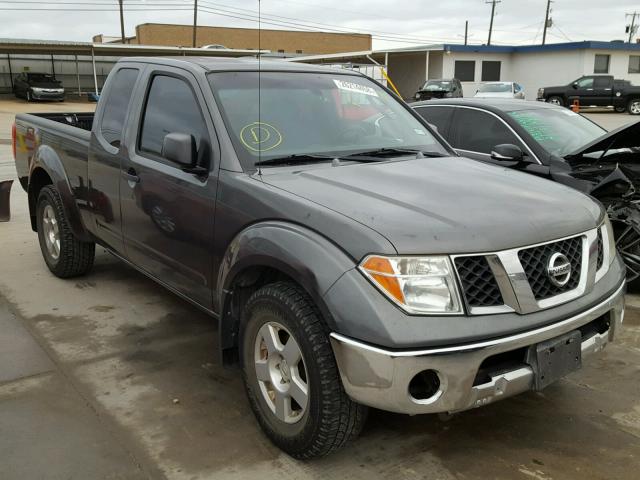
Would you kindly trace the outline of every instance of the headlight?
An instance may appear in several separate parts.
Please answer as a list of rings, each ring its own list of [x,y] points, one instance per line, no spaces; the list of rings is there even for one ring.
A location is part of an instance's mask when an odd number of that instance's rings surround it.
[[[538,98],[542,98],[544,95],[544,88],[539,88],[538,91]]]
[[[420,93],[416,93],[415,95],[415,99],[418,100],[420,100],[421,96],[421,94]]]
[[[35,93],[42,93],[43,89],[38,87],[31,87],[31,90]]]
[[[461,304],[451,263],[448,257],[444,256],[412,257],[387,257],[371,255],[365,258],[359,266],[360,270],[392,301],[409,313],[416,314],[462,314]]]
[[[448,92],[445,94],[445,98],[451,98],[453,97],[453,93],[452,92]]]
[[[609,265],[612,263],[616,255],[616,247],[614,234],[612,226],[609,218],[606,215],[602,228],[601,232],[603,243],[603,248],[607,249],[609,261]]]

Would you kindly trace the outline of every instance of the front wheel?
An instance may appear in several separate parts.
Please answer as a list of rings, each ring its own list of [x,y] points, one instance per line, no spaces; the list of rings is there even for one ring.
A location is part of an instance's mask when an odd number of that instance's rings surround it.
[[[561,97],[557,96],[552,96],[547,99],[547,103],[563,107],[565,106],[564,101]]]
[[[313,302],[303,290],[294,283],[279,282],[262,287],[253,294],[244,308],[241,337],[241,357],[245,386],[251,407],[262,429],[274,444],[295,458],[306,459],[325,455],[341,447],[350,439],[359,434],[365,421],[367,409],[351,400],[344,391],[328,336],[328,330]]]
[[[94,262],[95,250],[95,244],[91,242],[84,242],[77,239],[74,235],[69,225],[60,195],[54,187],[49,185],[44,187],[39,193],[37,205],[37,227],[40,246],[44,260],[51,272],[59,278],[68,278],[85,274],[90,270]]]
[[[640,115],[640,99],[631,99],[628,105],[628,110],[629,114],[634,115]]]
[[[617,106],[613,108],[616,113],[625,113],[627,111],[627,107],[623,106]]]

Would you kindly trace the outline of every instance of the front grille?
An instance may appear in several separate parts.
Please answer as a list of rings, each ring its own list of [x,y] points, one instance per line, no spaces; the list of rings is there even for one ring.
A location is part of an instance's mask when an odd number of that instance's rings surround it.
[[[548,244],[521,250],[517,253],[531,288],[536,300],[541,300],[555,296],[574,289],[578,286],[581,274],[582,256],[582,245],[583,237],[580,236]],[[547,270],[550,257],[556,253],[562,253],[567,257],[571,265],[571,275],[569,281],[562,287],[555,285],[550,281]]]
[[[501,293],[492,271],[485,257],[483,256],[470,256],[468,257],[459,257],[455,259],[455,264],[462,287],[463,292],[466,302],[469,307],[486,307],[503,305],[504,303]]]
[[[603,266],[604,260],[604,248],[602,235],[600,227],[597,232],[597,266],[596,270],[598,271]]]

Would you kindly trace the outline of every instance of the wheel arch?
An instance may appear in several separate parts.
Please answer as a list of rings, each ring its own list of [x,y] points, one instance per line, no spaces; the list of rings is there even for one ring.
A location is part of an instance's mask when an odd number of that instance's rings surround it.
[[[252,293],[263,285],[283,280],[295,283],[306,292],[321,312],[323,318],[331,330],[335,327],[332,314],[323,298],[327,290],[347,271],[355,267],[355,262],[344,251],[320,234],[301,226],[284,222],[266,222],[250,226],[238,234],[227,248],[218,277],[218,289],[216,301],[220,313],[219,320],[220,352],[224,364],[234,363],[237,359],[238,336],[241,318],[242,307]]]
[[[61,195],[64,210],[73,233],[78,239],[90,242],[91,238],[82,221],[75,199],[74,194],[61,161],[55,151],[50,147],[42,145],[37,151],[33,158],[29,174],[28,193],[29,212],[33,231],[37,231],[37,224],[36,215],[38,196],[44,186],[53,185]]]

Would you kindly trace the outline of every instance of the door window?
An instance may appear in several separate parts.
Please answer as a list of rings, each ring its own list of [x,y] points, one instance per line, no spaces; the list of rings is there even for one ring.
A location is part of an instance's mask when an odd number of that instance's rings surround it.
[[[439,133],[447,138],[447,127],[453,114],[453,107],[435,106],[430,106],[428,107],[417,107],[416,110],[428,123],[436,127]]]
[[[576,82],[578,90],[579,89],[584,89],[593,88],[594,78],[592,77],[583,77]]]
[[[596,77],[594,81],[594,88],[604,89],[605,88],[610,88],[611,86],[611,79],[608,77]]]
[[[513,144],[522,147],[522,145],[517,138],[507,127],[502,120],[490,114],[477,110],[462,108],[457,109],[455,122],[457,137],[454,147],[459,149],[486,154],[490,154],[492,150],[496,145],[503,144]]]
[[[114,74],[108,96],[105,102],[105,107],[100,130],[103,137],[110,145],[117,147],[121,143],[125,119],[139,70],[130,68],[124,68],[119,70]]]
[[[142,122],[139,144],[139,149],[144,152],[150,153],[161,156],[164,137],[170,133],[184,133],[193,135],[199,157],[208,145],[208,131],[197,100],[192,90],[187,82],[178,78],[162,75],[158,75],[153,78],[148,94]]]

